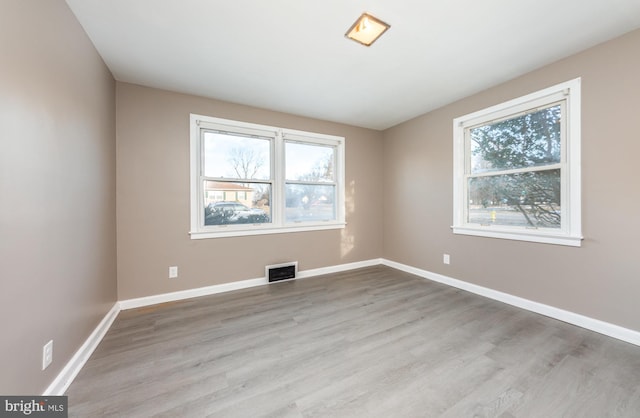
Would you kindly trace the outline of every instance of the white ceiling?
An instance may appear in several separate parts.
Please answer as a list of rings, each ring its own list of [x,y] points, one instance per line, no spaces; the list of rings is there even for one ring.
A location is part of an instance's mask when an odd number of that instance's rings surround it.
[[[640,27],[640,0],[348,0],[66,0],[117,80],[369,128],[384,129],[634,29]],[[389,23],[392,27],[369,49],[345,38],[344,33],[364,10]]]

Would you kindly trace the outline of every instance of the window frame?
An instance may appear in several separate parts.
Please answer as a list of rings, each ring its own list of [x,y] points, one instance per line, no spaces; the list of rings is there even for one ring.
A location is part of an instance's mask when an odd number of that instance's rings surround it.
[[[577,78],[453,119],[454,156],[453,207],[453,219],[452,232],[458,234],[580,247],[582,242],[581,218],[581,79]],[[563,108],[560,163],[536,168],[534,170],[559,168],[561,173],[561,228],[534,228],[472,223],[468,222],[468,178],[479,176],[471,174],[471,148],[468,133],[472,128],[529,113],[556,103],[561,103]],[[487,173],[485,175],[496,175],[507,172],[517,172],[518,170],[503,170]]]
[[[346,226],[345,213],[345,137],[309,132],[195,114],[190,115],[190,239],[202,239],[309,231],[336,229],[342,229]],[[224,130],[230,133],[253,134],[261,138],[270,140],[270,180],[255,180],[254,182],[271,184],[270,211],[271,223],[246,224],[204,225],[204,199],[203,180],[208,179],[204,175],[203,133],[212,130]],[[336,220],[286,222],[285,215],[286,204],[285,195],[286,178],[285,142],[292,138],[297,142],[313,145],[330,146],[334,147],[336,194]],[[234,182],[244,182],[242,179]],[[232,179],[227,180],[233,183]]]

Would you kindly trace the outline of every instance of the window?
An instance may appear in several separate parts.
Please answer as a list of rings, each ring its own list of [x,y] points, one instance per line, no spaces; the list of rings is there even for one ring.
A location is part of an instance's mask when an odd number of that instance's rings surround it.
[[[192,239],[343,228],[345,224],[344,195],[344,138],[333,136],[247,123],[191,114],[191,235]]]
[[[454,119],[454,233],[575,246],[581,245],[580,178],[580,79],[575,79],[496,106]]]
[[[322,221],[329,221],[336,218],[337,184],[334,167],[335,155],[335,148],[331,146],[289,140],[285,140],[285,185],[286,211],[285,218],[287,222]],[[310,161],[314,161],[313,166],[306,163]]]

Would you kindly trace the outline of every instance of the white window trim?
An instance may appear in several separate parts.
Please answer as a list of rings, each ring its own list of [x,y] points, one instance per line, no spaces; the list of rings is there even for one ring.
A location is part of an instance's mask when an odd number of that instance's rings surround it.
[[[345,216],[345,138],[336,136],[289,129],[230,120],[195,114],[190,114],[190,239],[201,239],[313,231],[336,229],[343,229],[346,225]],[[219,225],[204,226],[203,213],[203,196],[201,174],[203,159],[201,152],[201,127],[213,126],[220,127],[222,124],[230,131],[250,133],[257,131],[272,138],[271,161],[271,211],[272,222],[263,224]],[[335,174],[336,178],[336,219],[331,221],[317,221],[289,223],[285,222],[284,204],[285,176],[284,146],[285,140],[293,140],[314,144],[330,145],[336,148]]]
[[[454,169],[453,234],[459,234],[580,247],[582,238],[581,224],[581,119],[580,114],[581,100],[581,79],[577,78],[473,113],[453,119],[454,145]],[[474,224],[466,222],[467,196],[465,173],[467,157],[469,152],[465,138],[465,128],[484,123],[538,107],[559,99],[564,100],[566,113],[566,137],[562,144],[563,148],[561,159],[561,176],[562,198],[561,211],[562,227],[559,229],[533,229],[503,226]]]

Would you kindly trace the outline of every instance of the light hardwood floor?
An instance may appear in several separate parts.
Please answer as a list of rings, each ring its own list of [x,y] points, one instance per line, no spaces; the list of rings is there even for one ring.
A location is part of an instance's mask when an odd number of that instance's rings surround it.
[[[428,417],[640,417],[640,348],[608,337],[386,267],[379,266],[310,279],[289,282],[123,312],[68,390],[70,417],[133,417],[156,416],[179,417]]]

